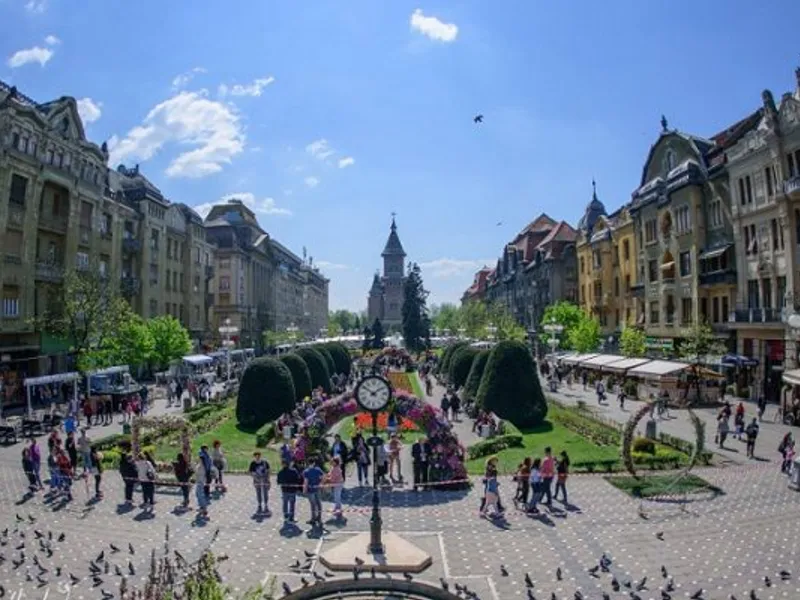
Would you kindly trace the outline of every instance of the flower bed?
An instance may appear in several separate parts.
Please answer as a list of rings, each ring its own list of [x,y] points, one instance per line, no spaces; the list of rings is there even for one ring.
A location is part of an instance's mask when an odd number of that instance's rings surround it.
[[[410,378],[411,375],[405,373],[390,371],[388,374],[388,378],[395,392],[404,392],[413,396],[414,390]]]
[[[354,416],[354,428],[367,431],[372,429],[372,414],[365,412],[360,412]],[[418,431],[419,427],[411,420],[402,416],[399,421],[399,429],[401,432],[410,431]],[[379,432],[388,430],[388,412],[382,412],[378,414],[377,424]]]

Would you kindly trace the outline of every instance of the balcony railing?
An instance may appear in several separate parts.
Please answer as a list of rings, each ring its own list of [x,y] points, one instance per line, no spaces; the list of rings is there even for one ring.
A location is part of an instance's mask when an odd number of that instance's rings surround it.
[[[82,245],[89,245],[91,237],[91,228],[82,224],[79,229],[79,240]]]
[[[131,254],[138,253],[141,251],[141,242],[138,238],[128,237],[123,239],[122,247],[124,252]]]
[[[782,323],[782,310],[774,308],[737,308],[729,314],[729,322],[734,323]]]
[[[700,285],[731,284],[736,284],[737,280],[736,270],[726,269],[712,272],[702,273],[700,274],[698,279]]]
[[[129,297],[135,295],[139,292],[141,286],[141,282],[138,277],[128,276],[123,276],[121,279],[121,292],[124,296]]]
[[[8,212],[7,223],[10,225],[22,228],[24,224],[25,213],[25,209],[24,205],[19,205],[10,201],[8,205]]]
[[[48,215],[40,215],[39,220],[39,227],[53,231],[57,233],[66,233],[68,225],[68,217],[63,217]]]
[[[60,282],[63,278],[63,266],[55,263],[38,261],[35,267],[35,276],[37,280],[55,282]]]
[[[784,192],[787,194],[791,194],[796,192],[800,192],[800,175],[793,177],[784,182]]]

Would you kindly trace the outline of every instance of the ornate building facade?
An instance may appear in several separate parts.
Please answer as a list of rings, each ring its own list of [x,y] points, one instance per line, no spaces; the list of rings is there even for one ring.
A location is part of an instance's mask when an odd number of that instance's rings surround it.
[[[402,325],[402,310],[404,298],[405,270],[405,260],[406,254],[400,241],[395,220],[393,216],[388,239],[381,255],[383,259],[383,275],[375,274],[368,296],[368,320],[371,325],[376,319],[380,320],[384,327],[396,327]]]

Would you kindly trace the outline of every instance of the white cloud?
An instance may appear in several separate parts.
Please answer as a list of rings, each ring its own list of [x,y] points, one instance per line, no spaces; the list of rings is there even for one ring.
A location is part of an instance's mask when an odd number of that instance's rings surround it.
[[[30,0],[25,4],[25,8],[29,13],[36,14],[41,14],[45,12],[47,7],[47,0]]]
[[[493,260],[463,260],[448,258],[441,258],[435,260],[419,263],[420,268],[430,272],[433,277],[438,278],[445,278],[458,276],[466,274],[470,274],[486,265],[493,263]]]
[[[274,199],[270,197],[258,198],[251,192],[239,192],[241,193],[226,194],[217,202],[204,203],[193,207],[204,219],[215,204],[225,203],[233,199],[241,200],[245,206],[251,209],[254,213],[262,215],[281,216],[291,216],[292,212],[289,209],[278,207]]]
[[[446,23],[433,16],[425,16],[421,9],[416,9],[412,14],[410,18],[410,25],[412,29],[426,36],[430,39],[447,43],[452,42],[456,39],[458,32],[458,26],[453,23]]]
[[[182,153],[172,160],[166,171],[168,176],[198,178],[221,171],[223,164],[230,163],[233,157],[244,151],[245,137],[240,118],[233,108],[223,103],[206,99],[201,92],[182,92],[156,105],[147,115],[141,124],[131,129],[113,149],[110,164],[115,165],[127,159],[149,160],[167,144],[196,147],[191,150]]]
[[[208,71],[202,67],[195,67],[190,70],[180,74],[173,79],[172,84],[173,89],[178,90],[183,88],[198,74],[206,73]]]
[[[218,87],[218,93],[220,97],[224,97],[229,94],[233,96],[244,96],[257,97],[261,96],[264,89],[275,81],[275,77],[269,76],[270,77],[259,78],[255,79],[252,83],[243,85],[241,84],[236,84],[229,86],[226,84],[220,84]]]
[[[355,159],[352,157],[344,157],[344,158],[338,160],[338,166],[340,169],[345,168],[351,166],[355,163]]]
[[[304,179],[304,182],[307,187],[312,189],[318,186],[320,182],[319,178],[313,176],[309,176]]]
[[[317,266],[323,271],[328,270],[340,270],[338,271],[347,270],[356,270],[353,266],[345,264],[326,261],[316,261],[315,264]]]
[[[48,35],[45,39],[45,43],[51,46],[57,45],[61,43],[60,39],[54,35]]]
[[[102,102],[96,102],[90,98],[86,97],[81,99],[77,100],[77,106],[78,112],[84,124],[87,124],[95,122],[100,119],[102,112]]]
[[[312,142],[306,146],[306,152],[316,159],[325,160],[336,152],[330,146],[327,140],[322,138]]]
[[[32,63],[39,63],[43,68],[52,57],[54,53],[51,49],[36,46],[34,47],[20,50],[14,53],[7,61],[7,65],[12,68],[17,68]]]

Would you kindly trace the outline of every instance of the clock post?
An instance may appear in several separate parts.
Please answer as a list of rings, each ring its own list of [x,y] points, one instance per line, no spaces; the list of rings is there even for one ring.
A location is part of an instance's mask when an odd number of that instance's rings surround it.
[[[378,456],[378,446],[384,442],[378,435],[378,412],[372,409],[372,438],[371,438],[373,453],[373,481],[372,504],[372,512],[370,520],[370,542],[368,550],[369,554],[384,554],[384,548],[382,540],[382,519],[380,511],[380,497],[377,474]]]

